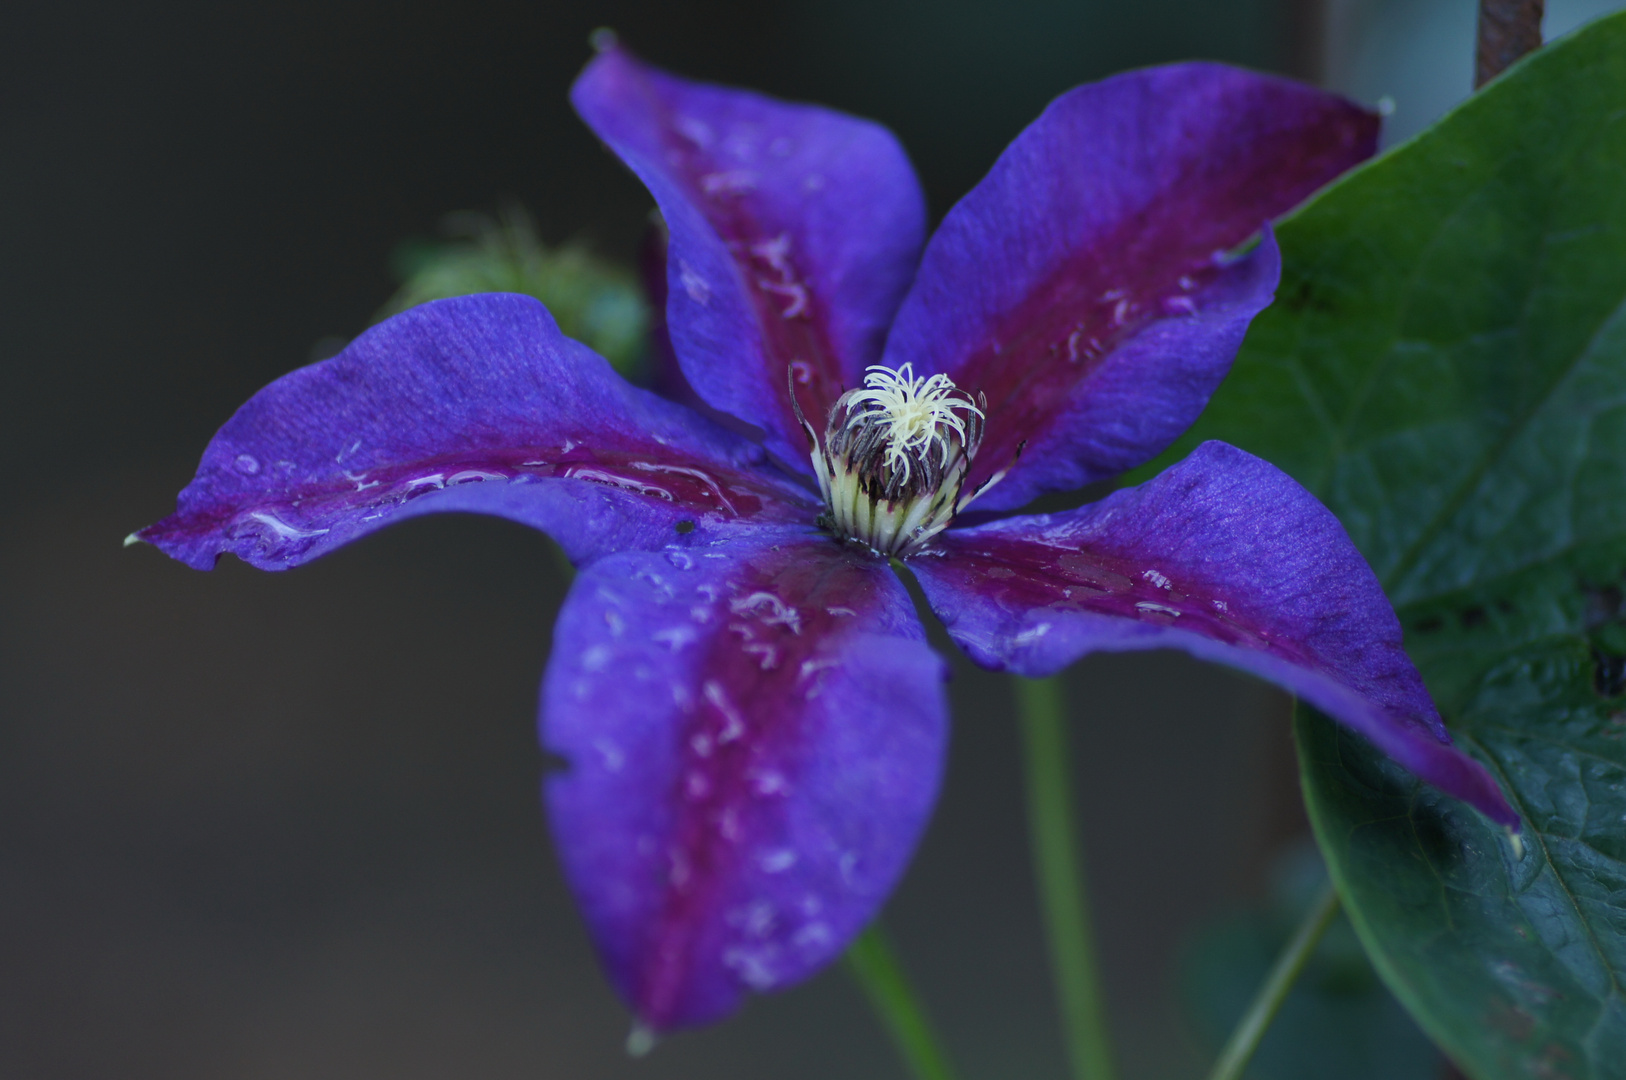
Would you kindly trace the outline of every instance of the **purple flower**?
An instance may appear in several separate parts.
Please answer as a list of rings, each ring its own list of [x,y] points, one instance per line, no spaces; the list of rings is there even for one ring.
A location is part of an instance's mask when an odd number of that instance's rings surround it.
[[[643,1022],[659,1030],[714,1020],[736,1008],[746,990],[786,987],[831,961],[874,915],[904,869],[936,798],[946,747],[944,672],[886,555],[905,561],[954,639],[982,666],[1044,677],[1092,651],[1177,648],[1271,679],[1355,729],[1421,777],[1509,825],[1517,821],[1485,770],[1452,748],[1375,578],[1333,516],[1285,474],[1240,450],[1212,441],[1154,480],[1073,511],[948,528],[959,509],[1013,510],[1044,492],[1074,489],[1149,460],[1192,422],[1226,372],[1251,318],[1271,301],[1280,255],[1265,223],[1373,151],[1377,119],[1349,103],[1294,83],[1204,63],[1140,70],[1066,93],[1020,136],[924,246],[924,203],[907,159],[885,129],[835,112],[675,79],[611,47],[591,63],[572,91],[579,113],[653,192],[669,229],[667,330],[686,379],[709,407],[761,430],[759,442],[626,383],[529,298],[498,293],[425,304],[368,331],[337,357],[287,375],[253,397],[214,437],[175,514],[137,535],[200,570],[228,551],[265,570],[296,566],[396,520],[447,510],[498,514],[548,531],[580,569],[559,620],[542,690],[541,739],[570,765],[545,784],[550,821],[569,879],[612,980]],[[1251,253],[1226,255],[1257,232]]]

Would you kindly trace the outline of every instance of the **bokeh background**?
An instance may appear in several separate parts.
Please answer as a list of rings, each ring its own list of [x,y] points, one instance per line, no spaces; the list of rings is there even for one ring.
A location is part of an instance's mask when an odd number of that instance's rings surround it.
[[[584,239],[609,258],[632,258],[649,199],[572,116],[565,97],[595,27],[608,24],[644,56],[684,73],[830,104],[887,122],[908,147],[939,217],[1054,94],[1125,67],[1201,56],[1296,74],[1393,107],[1391,137],[1413,134],[1470,88],[1473,0],[1038,0],[985,4],[962,0],[501,0],[141,5],[69,0],[7,6],[0,16],[0,568],[0,1076],[21,1080],[367,1078],[900,1077],[901,1067],[841,969],[632,1062],[620,1049],[629,1019],[601,979],[558,872],[537,800],[536,691],[564,581],[545,540],[515,525],[467,517],[417,520],[288,575],[261,575],[231,561],[201,575],[120,540],[168,511],[212,431],[258,387],[361,331],[395,288],[389,258],[404,240],[433,234],[447,212],[525,202],[548,240]],[[1242,677],[1162,654],[1088,659],[1068,676],[1081,813],[1115,1031],[1130,1080],[1198,1075],[1211,1048],[1180,1004],[1178,965],[1205,924],[1263,900],[1272,863],[1302,835],[1283,697]],[[965,1075],[975,1079],[1064,1075],[1026,850],[1016,744],[1006,683],[957,663],[954,747],[940,812],[885,918]],[[1620,3],[1549,0],[1549,35]]]

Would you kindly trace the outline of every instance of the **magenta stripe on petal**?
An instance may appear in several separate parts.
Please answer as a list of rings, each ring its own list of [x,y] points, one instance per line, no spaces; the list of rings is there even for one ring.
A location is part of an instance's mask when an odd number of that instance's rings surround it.
[[[1028,442],[1022,461],[983,506],[1012,507],[1043,491],[1072,487],[1151,459],[1193,421],[1228,368],[1249,319],[1269,301],[1276,280],[1273,249],[1234,264],[1224,254],[1374,150],[1378,118],[1347,101],[1292,81],[1196,62],[1132,72],[1064,93],[1004,152],[987,177],[951,211],[929,244],[916,282],[902,308],[885,353],[887,364],[949,374],[962,387],[988,394],[988,429],[972,483],[1009,464],[1019,442]],[[1117,402],[1111,416],[1088,407],[1096,382],[1112,381]],[[1123,391],[1136,380],[1145,388],[1141,397]]]
[[[1418,673],[1403,650],[1401,627],[1376,578],[1334,516],[1297,483],[1270,464],[1223,443],[1208,442],[1182,462],[1146,483],[1069,513],[1015,518],[940,535],[933,550],[909,562],[932,605],[956,640],[978,664],[1034,677],[1051,675],[1089,652],[1173,648],[1251,672],[1291,691],[1363,735],[1418,776],[1508,825],[1519,822],[1485,768],[1454,748]]]
[[[924,200],[907,158],[890,133],[878,125],[819,107],[781,102],[760,94],[683,80],[645,65],[614,46],[592,61],[572,89],[572,100],[587,123],[649,187],[669,227],[668,330],[674,350],[692,386],[710,404],[767,431],[769,447],[799,468],[807,469],[805,440],[788,405],[787,373],[793,371],[802,408],[818,423],[844,386],[858,385],[864,367],[878,359],[886,331],[914,272],[924,237]]]
[[[570,765],[546,783],[551,825],[570,882],[611,979],[643,1022],[661,1030],[713,1021],[736,1009],[745,993],[789,986],[835,958],[872,917],[905,868],[935,800],[946,748],[944,665],[927,646],[907,594],[883,561],[849,553],[822,535],[777,529],[715,547],[619,554],[595,562],[579,576],[560,616],[544,687],[542,739]]]
[[[483,294],[421,305],[368,330],[336,357],[283,376],[250,399],[211,441],[174,514],[136,534],[184,563],[206,570],[226,551],[268,571],[298,565],[395,521],[432,512],[463,511],[504,516],[549,532],[577,562],[610,550],[660,547],[682,536],[695,543],[751,522],[812,520],[810,497],[761,465],[761,449],[678,406],[626,384],[600,356],[563,335],[539,301],[515,294]]]

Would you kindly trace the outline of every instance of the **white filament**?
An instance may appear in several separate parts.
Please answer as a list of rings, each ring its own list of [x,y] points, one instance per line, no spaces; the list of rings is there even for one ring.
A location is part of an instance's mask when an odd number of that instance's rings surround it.
[[[883,365],[872,365],[866,370],[865,388],[851,394],[846,425],[849,430],[865,423],[885,423],[889,429],[884,465],[907,481],[911,473],[911,454],[923,459],[934,449],[938,450],[941,465],[946,468],[954,448],[949,436],[951,431],[963,447],[966,441],[965,419],[956,410],[983,416],[982,411],[963,397],[947,375],[914,378],[911,363],[905,363],[895,371]]]

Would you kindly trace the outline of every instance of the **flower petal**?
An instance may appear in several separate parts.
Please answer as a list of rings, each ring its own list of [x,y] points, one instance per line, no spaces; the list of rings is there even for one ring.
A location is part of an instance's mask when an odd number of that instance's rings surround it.
[[[470,511],[505,516],[549,532],[576,561],[625,547],[661,547],[684,531],[693,543],[752,521],[811,520],[811,498],[761,465],[761,449],[680,407],[627,384],[592,350],[565,337],[539,301],[515,294],[483,294],[424,304],[368,330],[335,358],[290,373],[259,392],[228,421],[207,447],[196,476],[179,497],[179,512],[135,534],[191,566],[208,570],[225,551],[268,571],[298,565],[396,520],[431,512]]]
[[[715,1020],[737,1008],[745,992],[790,986],[836,957],[876,912],[904,869],[935,801],[946,750],[944,664],[927,646],[907,593],[883,561],[844,550],[822,535],[766,528],[712,549],[621,553],[596,562],[579,575],[560,616],[544,687],[542,741],[570,764],[546,783],[551,825],[572,887],[612,980],[642,1021],[660,1030]]]
[[[939,536],[933,557],[916,557],[910,564],[953,638],[981,665],[1035,677],[1051,675],[1088,652],[1173,648],[1243,669],[1286,688],[1366,737],[1413,773],[1507,825],[1519,822],[1486,769],[1454,748],[1419,675],[1403,650],[1401,627],[1379,584],[1336,518],[1309,493],[1273,466],[1225,443],[1207,442],[1181,463],[1142,485],[1065,514],[1015,518]]]
[[[1017,467],[978,503],[979,509],[1013,508],[1048,490],[1069,490],[1149,460],[1192,423],[1228,369],[1250,318],[1270,301],[1279,272],[1277,251],[1268,233],[1256,251],[1236,261],[1222,255],[1375,149],[1378,118],[1348,101],[1290,81],[1205,62],[1135,71],[1065,93],[1010,145],[983,181],[952,210],[932,239],[887,345],[886,364],[913,363],[916,373],[947,373],[962,387],[989,396],[988,428],[970,486],[1008,465],[1022,440],[1028,444]]]
[[[823,108],[777,101],[763,95],[683,80],[651,68],[613,45],[590,63],[572,90],[572,100],[585,121],[648,186],[670,230],[668,326],[674,349],[694,389],[712,405],[765,429],[770,449],[798,467],[807,467],[807,444],[790,408],[786,387],[787,368],[795,373],[798,400],[817,425],[844,386],[859,385],[864,367],[876,361],[888,326],[917,265],[925,229],[924,199],[907,158],[890,133],[878,125]]]

